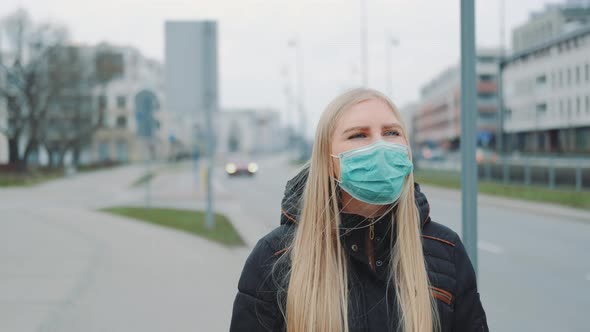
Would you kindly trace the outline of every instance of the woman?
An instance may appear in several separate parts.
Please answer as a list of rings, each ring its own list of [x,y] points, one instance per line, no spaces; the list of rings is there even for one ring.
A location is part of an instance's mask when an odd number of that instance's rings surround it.
[[[486,317],[477,292],[475,273],[458,235],[448,228],[430,220],[428,202],[413,178],[411,156],[407,133],[399,112],[387,97],[374,90],[356,89],[339,96],[327,107],[320,119],[310,162],[298,176],[288,182],[282,207],[281,226],[260,240],[247,260],[240,279],[231,322],[231,331],[286,331],[290,332],[313,331],[398,331],[413,332],[436,331],[488,331]]]

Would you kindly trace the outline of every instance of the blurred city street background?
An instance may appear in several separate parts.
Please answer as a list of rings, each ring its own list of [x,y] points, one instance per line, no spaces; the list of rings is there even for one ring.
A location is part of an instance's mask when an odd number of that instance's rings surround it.
[[[317,118],[331,98],[351,87],[366,86],[382,90],[399,106],[410,136],[416,177],[431,205],[431,218],[462,234],[461,178],[461,73],[459,39],[459,1],[285,1],[196,1],[191,5],[181,2],[103,1],[105,6],[62,0],[54,2],[7,0],[0,3],[0,331],[228,331],[237,283],[245,260],[257,240],[279,225],[284,187],[310,157]],[[496,0],[476,2],[476,109],[475,165],[478,178],[478,284],[491,331],[589,331],[585,315],[590,309],[590,43],[590,0],[508,2]]]

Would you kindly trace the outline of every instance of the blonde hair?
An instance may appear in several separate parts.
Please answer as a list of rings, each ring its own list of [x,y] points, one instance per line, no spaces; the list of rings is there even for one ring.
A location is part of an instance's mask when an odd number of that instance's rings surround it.
[[[287,276],[288,282],[284,314],[288,332],[328,332],[339,331],[348,332],[348,292],[347,259],[340,237],[339,227],[340,221],[338,198],[336,191],[334,161],[331,157],[331,144],[335,126],[344,111],[361,102],[372,99],[382,100],[392,109],[404,129],[403,135],[408,139],[406,130],[400,114],[392,102],[380,92],[369,89],[355,89],[341,95],[331,102],[321,116],[316,133],[307,182],[304,189],[301,213],[296,231],[287,253],[291,263]],[[415,202],[413,173],[409,173],[405,183],[392,222],[397,219],[397,227],[392,227],[392,239],[395,235],[393,230],[397,229],[397,240],[392,250],[390,279],[396,290],[399,315],[401,319],[400,326],[404,332],[419,332],[439,330],[439,323],[436,303],[430,291],[430,287],[421,240],[419,214]]]

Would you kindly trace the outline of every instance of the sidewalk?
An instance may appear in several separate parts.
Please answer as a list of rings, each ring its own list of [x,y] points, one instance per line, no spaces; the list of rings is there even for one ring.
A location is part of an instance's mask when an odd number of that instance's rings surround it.
[[[249,248],[228,249],[218,244],[189,234],[121,217],[95,211],[102,207],[132,203],[142,204],[144,198],[142,188],[130,189],[128,185],[143,173],[143,169],[132,165],[106,173],[86,174],[51,182],[38,187],[0,190],[0,207],[3,211],[0,223],[0,331],[122,331],[223,331],[228,330],[232,305],[241,268]],[[183,200],[175,197],[169,201],[195,208],[194,197],[187,192],[187,199]]]
[[[191,168],[183,168],[175,170],[162,172],[152,180],[152,207],[172,208],[196,210],[206,210],[206,203],[207,198],[206,191],[201,178],[196,185],[194,170]],[[220,176],[225,176],[225,174],[214,174],[213,180],[214,196],[214,210],[227,216],[242,238],[245,241],[248,248],[252,248],[260,237],[260,234],[271,231],[249,216],[239,203],[238,197],[229,192],[221,185]],[[133,189],[135,193],[132,199],[127,201],[126,205],[141,206],[146,206],[145,187],[138,187]]]

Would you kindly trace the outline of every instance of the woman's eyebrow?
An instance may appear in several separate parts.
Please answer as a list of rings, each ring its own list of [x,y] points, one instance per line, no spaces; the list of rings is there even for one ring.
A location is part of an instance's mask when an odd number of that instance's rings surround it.
[[[400,124],[394,123],[390,123],[392,124],[387,124],[382,126],[382,128],[386,129],[385,128],[389,129],[392,128],[397,128],[401,130],[403,129]]]
[[[365,126],[355,126],[357,127],[352,127],[347,129],[342,132],[342,135],[344,135],[350,132],[360,130],[366,130],[369,128]]]

